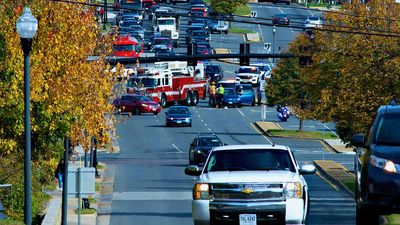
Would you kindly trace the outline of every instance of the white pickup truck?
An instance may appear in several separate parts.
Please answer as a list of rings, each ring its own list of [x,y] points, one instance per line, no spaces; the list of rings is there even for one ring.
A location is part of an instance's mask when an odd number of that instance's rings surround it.
[[[309,207],[308,185],[302,175],[315,173],[316,168],[312,165],[303,165],[300,169],[291,151],[287,146],[275,145],[230,145],[213,148],[210,152],[203,169],[193,164],[185,168],[185,174],[198,177],[193,190],[192,215],[195,225],[215,225],[229,223],[244,225],[254,225],[267,223],[278,224],[304,224],[307,218]]]

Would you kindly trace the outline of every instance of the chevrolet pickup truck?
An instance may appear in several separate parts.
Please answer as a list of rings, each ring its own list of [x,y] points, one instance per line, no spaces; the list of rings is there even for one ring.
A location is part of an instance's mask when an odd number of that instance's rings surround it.
[[[273,224],[305,224],[309,208],[309,196],[307,183],[302,175],[315,173],[316,168],[312,165],[303,165],[300,169],[289,147],[280,145],[229,145],[214,148],[210,152],[203,169],[193,164],[185,168],[185,174],[198,177],[193,189],[192,214],[195,225],[237,224],[242,225]]]

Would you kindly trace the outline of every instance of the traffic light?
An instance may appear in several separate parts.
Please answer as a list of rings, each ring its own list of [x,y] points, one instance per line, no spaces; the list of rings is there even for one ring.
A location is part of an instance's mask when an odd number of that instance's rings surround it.
[[[248,43],[241,43],[240,46],[240,52],[241,56],[243,54],[249,54],[250,52],[250,44]],[[250,59],[247,57],[240,57],[240,65],[243,66],[248,66],[250,63]]]
[[[197,52],[197,44],[188,44],[187,47],[187,55],[190,56],[195,55]],[[189,59],[187,61],[187,65],[189,66],[193,66],[193,67],[197,66],[197,60],[193,60]]]

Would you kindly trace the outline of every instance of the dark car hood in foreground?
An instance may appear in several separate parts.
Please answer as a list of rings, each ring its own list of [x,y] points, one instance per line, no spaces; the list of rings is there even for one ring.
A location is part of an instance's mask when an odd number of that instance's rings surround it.
[[[400,146],[384,146],[372,145],[371,148],[373,152],[373,156],[374,155],[378,157],[391,160],[397,163],[400,163]]]

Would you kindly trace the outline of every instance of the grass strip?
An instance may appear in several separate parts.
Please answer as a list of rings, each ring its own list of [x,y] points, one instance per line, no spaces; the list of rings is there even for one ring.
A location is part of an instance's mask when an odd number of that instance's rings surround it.
[[[93,208],[88,208],[90,209],[81,209],[80,214],[83,215],[95,214],[96,212],[97,211]],[[74,211],[77,215],[78,213],[78,209],[74,209]]]
[[[231,33],[238,33],[243,34],[252,33],[256,33],[255,31],[247,29],[232,27],[234,28],[230,28],[229,31]]]
[[[286,137],[301,138],[320,139],[335,139],[338,137],[337,136],[331,133],[326,132],[310,131],[287,130],[284,129],[270,129],[266,131],[271,135],[274,136]]]

